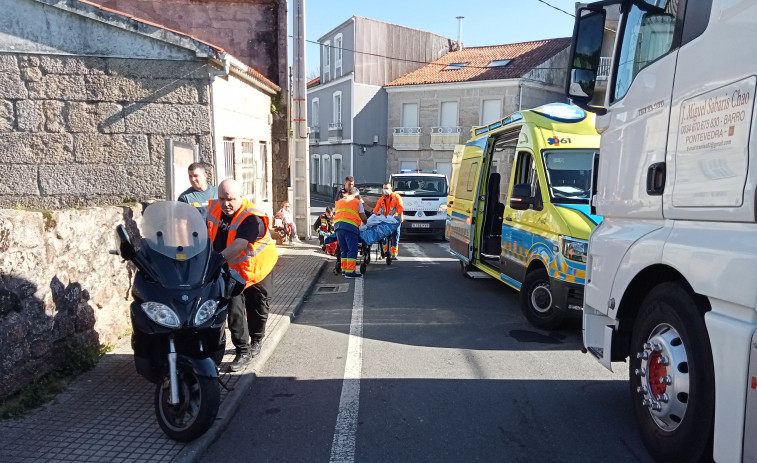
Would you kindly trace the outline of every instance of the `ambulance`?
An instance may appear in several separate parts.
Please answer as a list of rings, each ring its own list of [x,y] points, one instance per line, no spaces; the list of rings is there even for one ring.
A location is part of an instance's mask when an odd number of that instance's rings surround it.
[[[485,273],[520,291],[520,306],[530,324],[543,329],[556,329],[567,317],[581,316],[588,238],[602,218],[590,213],[589,206],[593,167],[598,157],[599,137],[594,128],[594,115],[575,106],[559,103],[552,103],[534,109],[517,112],[502,120],[489,125],[472,129],[472,137],[453,161],[453,184],[447,203],[447,234],[451,251],[460,261],[464,274],[476,271]]]

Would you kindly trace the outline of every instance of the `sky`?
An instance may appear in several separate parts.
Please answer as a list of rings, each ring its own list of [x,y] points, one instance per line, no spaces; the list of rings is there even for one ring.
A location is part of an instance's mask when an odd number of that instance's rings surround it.
[[[573,30],[574,18],[549,6],[545,2],[570,13],[574,12],[576,0],[465,0],[452,1],[446,0],[303,0],[305,4],[305,30],[306,40],[316,42],[322,36],[354,15],[396,24],[430,32],[456,40],[458,36],[458,16],[464,16],[462,27],[462,40],[465,46],[498,45],[561,37],[571,37]],[[306,66],[309,75],[318,73],[318,46],[308,42],[306,49]],[[294,8],[293,0],[289,0],[290,31],[292,35],[291,19]]]

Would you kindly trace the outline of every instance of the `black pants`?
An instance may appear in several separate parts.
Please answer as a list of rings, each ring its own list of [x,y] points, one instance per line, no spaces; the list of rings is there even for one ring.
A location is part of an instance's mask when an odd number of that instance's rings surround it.
[[[232,341],[238,353],[249,352],[251,342],[261,342],[265,334],[266,324],[269,312],[269,303],[273,289],[273,270],[263,280],[246,288],[242,293],[231,300],[228,315],[228,324]]]

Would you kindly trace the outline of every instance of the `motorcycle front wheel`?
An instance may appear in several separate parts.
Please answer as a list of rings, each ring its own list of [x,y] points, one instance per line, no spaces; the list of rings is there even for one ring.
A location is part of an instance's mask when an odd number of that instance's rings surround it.
[[[217,378],[199,376],[188,366],[179,364],[177,373],[179,396],[179,403],[174,405],[169,402],[171,394],[169,376],[167,372],[163,375],[162,380],[157,384],[155,398],[155,410],[158,423],[167,436],[175,440],[184,442],[193,440],[209,429],[216,417],[220,403],[220,384]]]

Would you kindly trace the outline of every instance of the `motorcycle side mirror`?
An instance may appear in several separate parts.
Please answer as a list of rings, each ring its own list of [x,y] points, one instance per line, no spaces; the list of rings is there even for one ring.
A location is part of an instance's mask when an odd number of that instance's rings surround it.
[[[226,293],[229,298],[237,296],[242,293],[245,288],[245,282],[244,280],[238,271],[234,269],[230,269],[228,273],[229,277],[226,281]]]
[[[115,230],[116,240],[116,249],[115,253],[121,256],[125,260],[132,260],[136,257],[136,252],[128,234],[128,233],[123,225],[118,225]]]

